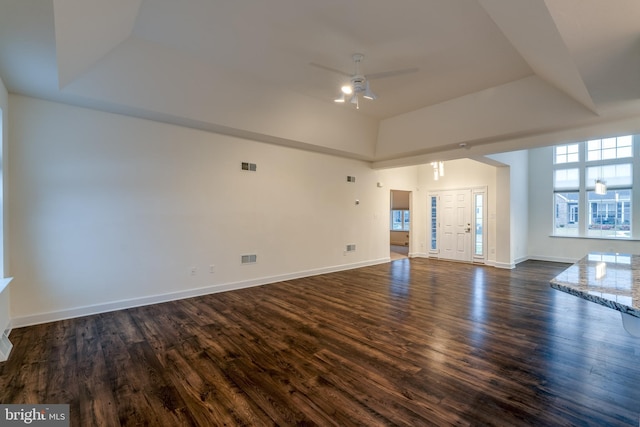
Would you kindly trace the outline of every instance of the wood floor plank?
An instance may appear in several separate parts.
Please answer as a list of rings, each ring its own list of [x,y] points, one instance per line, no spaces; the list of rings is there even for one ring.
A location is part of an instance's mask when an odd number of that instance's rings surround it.
[[[229,406],[237,402],[218,400],[217,388],[224,388],[228,381],[223,377],[218,377],[213,381],[209,381],[211,370],[215,371],[214,366],[203,366],[196,363],[190,358],[174,348],[167,353],[168,367],[168,375],[183,399],[188,410],[193,416],[196,425],[206,425],[214,420],[221,425],[228,425],[247,424],[241,417],[236,415],[237,410],[229,411]],[[230,391],[226,390],[221,396],[227,396]],[[242,412],[252,414],[251,410]],[[250,415],[247,419],[251,419]]]
[[[100,336],[98,326],[100,319],[99,315],[78,319],[76,330],[77,367],[76,377],[77,381],[79,406],[79,419],[90,425],[118,425],[117,411],[114,411],[115,399],[108,380],[106,365],[102,348],[100,344]]]
[[[625,334],[617,312],[551,289],[548,282],[568,265],[528,260],[512,270],[423,259],[402,259],[389,263],[166,303],[18,329],[10,335],[15,347],[8,361],[0,364],[0,403],[70,403],[72,425],[225,425],[229,426],[306,425],[334,426],[431,425],[493,425],[500,426],[583,425],[638,426],[640,419],[640,341]]]

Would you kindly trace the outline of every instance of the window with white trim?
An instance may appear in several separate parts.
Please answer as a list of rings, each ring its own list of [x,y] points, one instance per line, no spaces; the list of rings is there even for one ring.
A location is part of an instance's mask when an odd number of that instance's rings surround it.
[[[391,228],[390,226],[391,231],[409,231],[410,221],[410,210],[403,210],[397,209],[395,210],[391,210]]]
[[[639,161],[634,156],[634,135],[589,140],[584,142],[554,146],[553,186],[554,190],[554,222],[553,235],[558,236],[628,239],[632,237],[633,220],[632,215],[633,179],[634,164]]]

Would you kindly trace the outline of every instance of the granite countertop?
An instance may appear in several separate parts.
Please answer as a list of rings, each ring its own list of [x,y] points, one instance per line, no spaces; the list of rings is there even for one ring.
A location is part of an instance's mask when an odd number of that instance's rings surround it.
[[[616,310],[628,315],[640,318],[640,255],[608,253],[589,253],[589,254],[552,279],[550,283],[551,287]]]

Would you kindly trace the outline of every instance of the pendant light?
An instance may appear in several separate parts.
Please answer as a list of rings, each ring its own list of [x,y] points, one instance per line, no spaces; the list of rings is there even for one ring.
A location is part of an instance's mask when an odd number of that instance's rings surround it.
[[[595,183],[595,194],[601,195],[605,195],[607,193],[607,189],[606,182],[601,178],[603,175],[603,169],[602,165],[600,165],[599,170],[599,176],[601,177],[596,178]]]
[[[603,180],[599,178],[595,180],[595,194],[601,195],[605,195],[607,193],[607,189],[606,182]]]
[[[438,162],[432,162],[431,165],[433,168],[434,179],[435,181],[439,180],[440,177],[444,176],[444,162],[440,161]]]

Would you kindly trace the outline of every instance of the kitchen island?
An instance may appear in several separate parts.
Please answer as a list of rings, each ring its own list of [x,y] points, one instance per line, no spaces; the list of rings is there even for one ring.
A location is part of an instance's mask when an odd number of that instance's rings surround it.
[[[624,328],[630,335],[640,338],[640,255],[612,253],[590,253],[551,280],[550,284],[552,288],[559,290],[618,311],[621,313]]]

